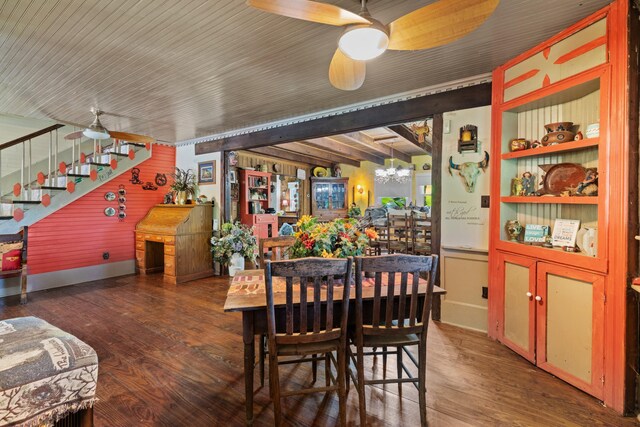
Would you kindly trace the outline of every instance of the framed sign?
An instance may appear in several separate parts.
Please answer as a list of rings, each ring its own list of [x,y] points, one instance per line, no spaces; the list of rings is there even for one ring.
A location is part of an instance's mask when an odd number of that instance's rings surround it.
[[[533,224],[528,224],[525,226],[524,243],[544,243],[547,235],[549,234],[549,226],[545,225]]]
[[[216,173],[215,169],[216,161],[212,160],[213,161],[201,162],[198,163],[198,184],[200,185],[215,184],[215,177]]]
[[[575,247],[577,234],[580,224],[580,220],[556,219],[554,224],[552,236],[552,246],[566,246]]]

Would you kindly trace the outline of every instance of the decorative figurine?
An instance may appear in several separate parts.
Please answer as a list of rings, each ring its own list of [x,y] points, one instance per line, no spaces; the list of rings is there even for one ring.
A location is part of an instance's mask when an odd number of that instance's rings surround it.
[[[509,238],[509,240],[513,242],[517,242],[519,237],[523,230],[522,226],[518,220],[507,220],[505,224],[505,229],[506,233]]]
[[[543,247],[548,248],[553,248],[552,241],[552,236],[548,234],[545,238],[545,242],[542,245]]]
[[[584,137],[581,131],[577,132],[574,138],[575,141],[578,141],[584,139]]]
[[[166,204],[172,204],[173,202],[173,194],[171,191],[164,196],[164,200],[163,203]]]
[[[342,173],[341,169],[339,165],[335,165],[333,169],[334,177],[338,177],[339,178],[341,177]]]
[[[537,140],[534,140],[530,145],[532,149],[538,148],[543,146],[542,143]]]
[[[597,180],[598,182],[598,173],[596,169],[587,169],[585,179],[581,182],[579,184],[576,190],[576,195],[589,196],[596,196],[598,191]]]
[[[535,176],[530,173],[532,172],[527,171],[523,173],[521,180],[522,192],[522,196],[531,196],[535,195]]]
[[[522,194],[523,188],[522,183],[522,179],[517,177],[511,179],[511,196],[519,196]]]

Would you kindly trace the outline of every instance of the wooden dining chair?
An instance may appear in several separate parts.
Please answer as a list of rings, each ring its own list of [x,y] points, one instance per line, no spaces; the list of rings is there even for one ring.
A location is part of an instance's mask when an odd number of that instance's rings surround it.
[[[418,388],[421,426],[426,426],[426,349],[429,318],[434,285],[438,262],[438,255],[420,256],[396,254],[371,257],[356,257],[355,262],[356,266],[355,327],[350,332],[350,342],[355,345],[355,356],[350,346],[347,347],[349,357],[356,368],[356,375],[349,369],[347,380],[347,388],[350,375],[357,389],[359,400],[359,409],[361,425],[366,426],[365,385],[397,383],[400,396],[402,396],[402,383],[411,382]],[[386,355],[395,354],[397,362],[397,378],[364,379],[364,356]],[[371,312],[363,313],[363,274],[365,272],[374,273],[373,298],[373,307]],[[403,352],[414,363],[418,370],[418,377],[413,377],[403,362]],[[420,272],[428,272],[428,279],[425,284],[419,284]],[[417,345],[418,359],[407,348]],[[409,376],[403,378],[403,372]]]
[[[289,258],[288,249],[295,243],[296,239],[294,236],[280,236],[276,237],[259,239],[259,247],[258,260],[260,269],[265,269],[266,260],[281,260]],[[261,386],[264,386],[265,368],[265,363],[267,351],[266,347],[267,343],[266,335],[262,334],[259,338],[259,343],[258,366]],[[314,363],[314,368],[313,373],[315,382],[316,374],[316,367]]]
[[[313,392],[337,391],[339,398],[339,413],[341,425],[346,425],[346,349],[347,329],[352,258],[342,259],[305,258],[285,261],[266,261],[265,282],[266,286],[270,389],[274,407],[275,425],[282,425],[281,399],[288,396]],[[326,381],[325,386],[293,390],[281,389],[279,366],[285,363],[298,363],[311,362],[324,359]],[[274,294],[274,282],[276,278],[284,278],[285,292]],[[276,323],[275,309],[284,310],[286,322],[282,325]],[[338,308],[339,316],[334,316],[334,296],[342,301]],[[345,286],[336,286],[335,277],[339,277]],[[338,373],[336,379],[331,371],[331,362]],[[282,361],[281,357],[295,357]]]
[[[378,235],[378,238],[370,241],[367,247],[367,254],[372,256],[377,255],[381,255],[383,247],[386,251],[388,244],[388,240],[389,242],[387,231],[388,231],[386,226],[381,227],[377,226],[374,229]]]
[[[295,243],[296,239],[294,236],[280,236],[276,237],[259,239],[259,265],[261,269],[265,268],[265,260],[279,260],[288,259],[288,249]]]
[[[416,255],[431,255],[432,251],[431,240],[431,230],[432,230],[430,218],[424,212],[412,212],[411,217],[411,223],[410,230],[411,240],[409,244],[409,253]]]
[[[396,253],[407,253],[409,246],[409,231],[410,223],[409,216],[406,214],[388,214],[387,219],[387,235],[388,241],[387,248],[389,254]]]

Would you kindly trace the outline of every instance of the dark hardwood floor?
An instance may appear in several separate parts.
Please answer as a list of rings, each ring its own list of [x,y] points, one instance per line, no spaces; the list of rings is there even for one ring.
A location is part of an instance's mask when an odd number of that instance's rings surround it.
[[[95,348],[99,356],[100,369],[95,412],[96,426],[239,426],[244,424],[243,352],[240,314],[225,314],[222,309],[229,281],[221,278],[204,279],[177,286],[163,284],[159,275],[143,277],[128,276],[29,294],[29,305],[19,306],[17,297],[0,298],[0,319],[31,315],[40,317],[80,338]],[[428,417],[430,426],[638,426],[636,419],[620,417],[593,398],[533,366],[510,350],[481,334],[434,322],[430,327],[428,343]],[[385,388],[368,388],[368,418],[371,425],[408,426],[419,425],[416,389],[409,385],[404,386],[401,400],[396,385]],[[292,397],[283,408],[290,425],[336,425],[338,415],[337,395],[319,395]],[[273,414],[266,386],[256,391],[255,403],[256,425],[273,425]],[[302,385],[311,378],[306,366],[289,365],[292,369],[284,375],[288,386]],[[349,396],[348,417],[350,425],[357,425],[357,395],[353,386]],[[379,361],[369,369],[379,375],[383,365]],[[387,368],[395,371],[395,361],[390,359]],[[322,366],[317,380],[324,383]]]

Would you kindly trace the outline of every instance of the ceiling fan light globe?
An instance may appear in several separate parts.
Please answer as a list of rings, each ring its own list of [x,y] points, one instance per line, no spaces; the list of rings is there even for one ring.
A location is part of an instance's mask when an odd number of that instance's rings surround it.
[[[88,128],[83,131],[83,135],[87,137],[87,138],[96,139],[109,139],[110,137],[109,133],[104,128],[101,130],[92,128]]]
[[[372,24],[374,25],[358,25],[347,27],[339,40],[338,44],[341,51],[346,55],[352,59],[362,61],[374,59],[382,54],[386,51],[389,44],[389,38],[388,34],[381,25]]]

